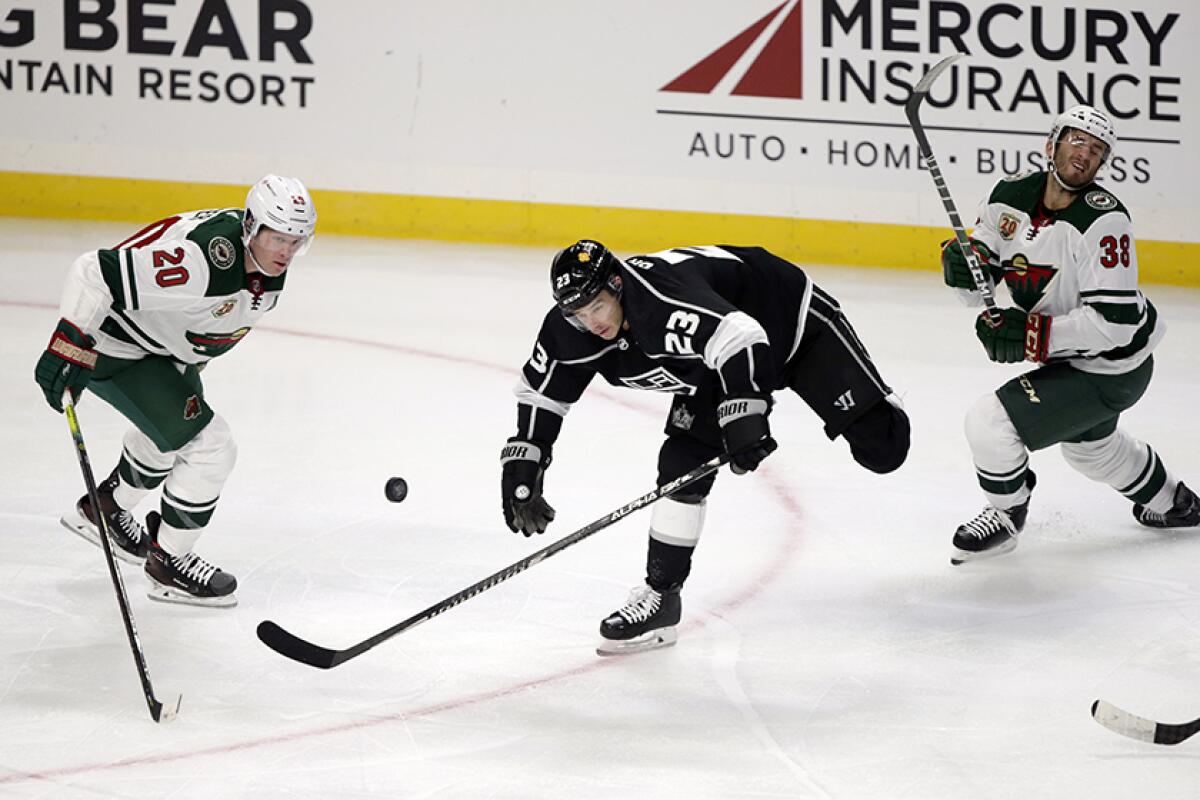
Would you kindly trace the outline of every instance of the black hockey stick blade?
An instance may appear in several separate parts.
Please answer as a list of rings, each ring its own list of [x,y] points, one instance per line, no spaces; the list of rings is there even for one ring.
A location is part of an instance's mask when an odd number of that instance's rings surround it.
[[[313,644],[298,637],[269,620],[263,620],[257,627],[256,632],[258,637],[267,647],[288,658],[321,669],[329,669],[344,661],[344,655],[340,652]]]
[[[1173,745],[1181,743],[1200,731],[1200,718],[1185,723],[1173,724],[1158,722],[1127,712],[1103,700],[1097,700],[1092,704],[1091,711],[1092,717],[1101,725],[1118,734],[1143,742],[1164,745]]]

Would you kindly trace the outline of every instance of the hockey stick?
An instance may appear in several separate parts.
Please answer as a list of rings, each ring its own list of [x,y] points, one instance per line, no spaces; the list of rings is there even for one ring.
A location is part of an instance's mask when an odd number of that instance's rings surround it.
[[[560,540],[516,562],[397,624],[363,641],[342,650],[326,648],[301,639],[268,619],[257,626],[257,635],[263,643],[283,656],[317,668],[329,669],[358,656],[379,644],[418,625],[507,580],[644,507],[683,488],[717,470],[728,461],[728,456],[724,454],[708,461],[680,477],[665,484],[598,519]]]
[[[97,519],[100,541],[116,593],[120,611],[150,714],[154,722],[169,722],[177,715],[182,699],[181,694],[171,706],[164,706],[157,698],[154,692],[143,652],[122,579],[114,557],[105,518],[101,510],[93,473],[76,414],[73,400],[69,390],[63,395],[63,403],[90,503]]]
[[[912,91],[905,105],[905,113],[918,142],[921,157],[929,170],[950,221],[958,245],[967,262],[973,281],[982,295],[989,319],[993,325],[999,325],[1001,318],[1000,312],[995,302],[994,295],[980,266],[975,252],[966,234],[958,211],[935,157],[919,116],[921,105],[927,97],[931,86],[952,63],[961,57],[964,53],[955,53],[938,62],[922,77]]]
[[[1153,721],[1130,713],[1102,700],[1096,700],[1091,707],[1091,715],[1101,725],[1118,734],[1144,742],[1165,745],[1174,745],[1184,741],[1200,731],[1200,718],[1182,724],[1171,724]]]

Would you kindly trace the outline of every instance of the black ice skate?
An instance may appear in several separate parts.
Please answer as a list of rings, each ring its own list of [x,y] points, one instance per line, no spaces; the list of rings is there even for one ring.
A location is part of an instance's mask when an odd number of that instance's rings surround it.
[[[660,592],[647,585],[643,585],[632,590],[626,604],[601,622],[600,631],[604,641],[597,648],[598,655],[619,655],[670,646],[676,642],[677,636],[674,626],[679,622],[681,615],[680,591],[678,587]]]
[[[1133,513],[1136,520],[1147,527],[1158,528],[1194,527],[1200,524],[1200,498],[1180,481],[1174,493],[1172,508],[1162,515],[1139,504],[1134,504]]]
[[[100,507],[108,532],[114,556],[128,563],[140,565],[145,561],[148,548],[148,537],[143,527],[131,513],[120,508],[113,499],[113,493],[118,484],[118,472],[114,469],[113,473],[96,487]],[[97,519],[89,497],[86,493],[77,503],[74,510],[64,515],[60,521],[64,527],[99,547],[101,543]]]
[[[157,533],[162,519],[157,512],[151,512],[146,519],[150,542],[144,569],[151,585],[147,595],[153,600],[203,606],[228,607],[236,605],[237,600],[233,593],[238,585],[235,577],[206,562],[193,552],[180,556],[172,556],[157,544]]]
[[[959,565],[966,561],[992,557],[1008,553],[1017,547],[1017,536],[1025,527],[1030,497],[1025,502],[1008,509],[1000,509],[988,504],[976,518],[958,527],[953,538],[954,553],[951,558],[951,565]],[[1036,477],[1032,470],[1026,472],[1026,485],[1031,491],[1036,485]]]

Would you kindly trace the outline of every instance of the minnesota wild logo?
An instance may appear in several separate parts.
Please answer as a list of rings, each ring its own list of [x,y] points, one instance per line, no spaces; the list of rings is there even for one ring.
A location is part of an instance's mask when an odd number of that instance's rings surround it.
[[[1054,266],[1029,263],[1024,254],[1015,254],[1012,259],[1002,262],[1003,277],[1015,302],[1025,311],[1031,311],[1045,293],[1058,271]]]
[[[186,332],[186,338],[192,345],[196,353],[210,357],[215,357],[229,351],[250,331],[250,327],[242,327],[230,333],[202,333],[191,331]]]

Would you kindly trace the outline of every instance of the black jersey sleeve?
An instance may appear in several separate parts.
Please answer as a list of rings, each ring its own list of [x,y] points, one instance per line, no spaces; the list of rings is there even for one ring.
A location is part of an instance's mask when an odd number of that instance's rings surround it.
[[[520,380],[514,390],[517,400],[517,438],[547,446],[553,445],[559,434],[563,420],[573,404],[580,398],[597,371],[596,361],[604,354],[569,325],[555,309],[546,315],[530,357],[522,367]]]

